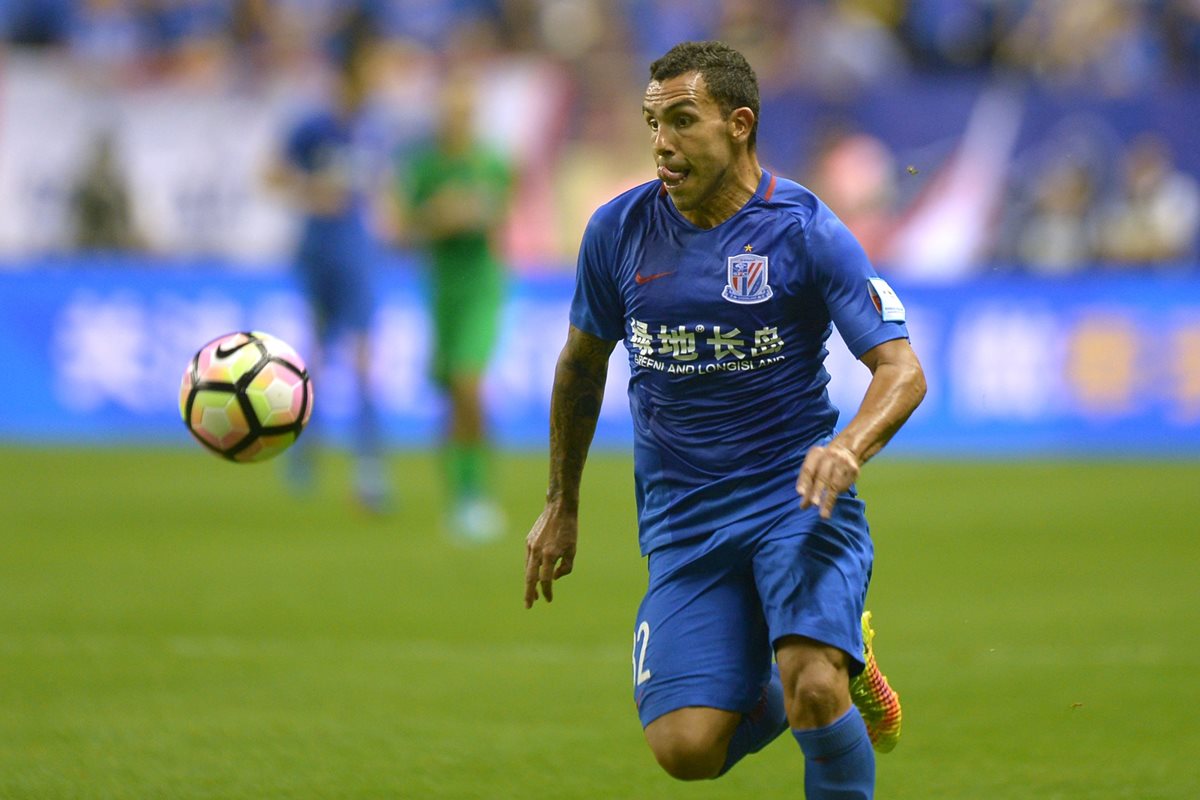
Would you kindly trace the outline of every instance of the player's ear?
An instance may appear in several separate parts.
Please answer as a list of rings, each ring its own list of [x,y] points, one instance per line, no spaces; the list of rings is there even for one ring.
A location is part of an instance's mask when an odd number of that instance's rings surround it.
[[[748,107],[743,106],[732,111],[727,122],[729,132],[732,139],[741,143],[748,142],[750,134],[753,129],[755,118],[754,112]]]

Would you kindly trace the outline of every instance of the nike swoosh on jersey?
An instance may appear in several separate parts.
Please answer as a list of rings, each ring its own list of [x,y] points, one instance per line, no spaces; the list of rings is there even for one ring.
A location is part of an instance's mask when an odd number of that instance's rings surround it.
[[[644,276],[639,273],[635,273],[635,282],[639,285],[641,285],[660,278],[675,274],[675,270],[655,273],[650,275]]]

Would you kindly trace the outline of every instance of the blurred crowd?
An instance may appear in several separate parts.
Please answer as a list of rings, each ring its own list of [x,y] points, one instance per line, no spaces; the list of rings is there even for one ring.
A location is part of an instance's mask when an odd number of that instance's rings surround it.
[[[807,97],[820,107],[850,105],[872,86],[891,81],[1003,80],[1113,99],[1138,98],[1167,87],[1200,105],[1200,0],[359,0],[0,0],[0,30],[9,47],[57,54],[98,82],[120,85],[174,83],[223,91],[250,91],[279,77],[301,74],[328,56],[350,13],[368,20],[389,49],[397,72],[434,71],[449,58],[480,61],[534,61],[561,76],[552,116],[544,121],[554,140],[542,158],[517,159],[527,183],[555,186],[523,207],[530,214],[569,209],[573,219],[557,222],[553,256],[566,259],[588,210],[623,187],[649,178],[638,114],[615,114],[613,110],[636,106],[647,64],[679,40],[720,38],[743,50],[758,70],[767,112],[782,98]],[[953,256],[967,263],[1003,264],[1036,272],[1060,274],[1097,265],[1196,264],[1200,209],[1197,170],[1179,164],[1179,146],[1147,120],[1143,130],[1112,135],[1099,123],[1087,136],[1059,130],[1059,146],[1024,147],[991,178],[993,197],[975,195],[980,231]],[[811,129],[798,157],[778,165],[781,171],[812,185],[880,260],[901,263],[913,256],[914,220],[932,213],[933,196],[972,179],[970,169],[944,161],[915,164],[888,136],[843,124]],[[127,206],[109,144],[100,142],[77,202],[103,225],[112,223],[95,210]],[[137,247],[138,235],[130,231],[105,240],[118,247]]]
[[[349,8],[366,8],[385,38],[408,47],[442,51],[467,43],[504,52],[539,53],[578,63],[597,53],[623,51],[640,65],[683,39],[721,38],[749,52],[767,85],[783,82],[836,86],[870,80],[901,71],[935,72],[1007,69],[1049,80],[1102,86],[1107,91],[1128,92],[1160,79],[1195,80],[1200,68],[1200,4],[1194,0],[358,0],[0,0],[0,23],[6,40],[15,46],[62,47],[91,66],[136,67],[151,74],[224,68],[241,61],[263,69],[287,69],[297,56],[320,49],[342,24]]]
[[[829,204],[857,236],[875,262],[917,278],[959,278],[986,269],[1052,276],[1095,270],[1156,271],[1200,271],[1196,252],[1200,231],[1200,180],[1176,166],[1170,147],[1158,133],[1146,129],[1124,142],[1096,120],[1076,120],[1010,161],[994,176],[983,155],[974,160],[950,157],[937,176],[909,191],[904,185],[917,179],[918,167],[903,164],[880,138],[856,129],[834,131],[819,145],[802,180]]]

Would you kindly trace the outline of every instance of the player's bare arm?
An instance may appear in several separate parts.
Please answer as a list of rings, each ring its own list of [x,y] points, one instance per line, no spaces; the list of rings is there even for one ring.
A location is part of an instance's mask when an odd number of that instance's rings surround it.
[[[823,518],[829,518],[838,495],[847,490],[858,478],[861,466],[882,449],[918,406],[926,394],[926,381],[919,360],[906,339],[894,339],[880,344],[865,353],[861,359],[871,371],[872,378],[858,412],[846,427],[826,446],[811,449],[804,460],[797,482],[797,491],[801,497],[801,508],[816,506]]]
[[[571,326],[566,343],[558,359],[551,399],[550,426],[550,466],[546,505],[526,539],[525,606],[530,609],[538,597],[538,589],[548,603],[553,600],[553,581],[570,573],[576,551],[579,493],[582,473],[602,403],[609,357],[616,343],[598,338]]]

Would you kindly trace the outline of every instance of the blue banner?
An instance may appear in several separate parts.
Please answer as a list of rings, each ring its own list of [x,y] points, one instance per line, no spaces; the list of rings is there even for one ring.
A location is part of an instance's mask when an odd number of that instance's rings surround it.
[[[913,343],[928,372],[930,395],[891,446],[895,452],[960,456],[1087,455],[1200,456],[1200,276],[1091,276],[1051,281],[1001,276],[943,287],[895,285],[907,307]],[[99,266],[90,261],[0,274],[0,441],[71,443],[175,443],[195,447],[178,417],[178,387],[185,365],[198,346],[222,333],[242,329],[263,329],[310,353],[309,314],[299,291],[285,274],[238,274],[210,265],[165,269],[146,263]],[[537,448],[547,443],[550,386],[558,353],[566,334],[571,276],[514,277],[503,317],[503,331],[485,389],[492,430],[504,445]],[[382,413],[389,440],[398,446],[422,446],[436,441],[443,422],[443,401],[428,378],[430,328],[418,272],[403,266],[386,273],[375,327],[371,390]],[[345,353],[334,351],[315,375],[315,429],[331,439],[344,440],[352,417],[354,387]],[[625,391],[628,369],[624,348],[618,346],[612,362],[596,445],[621,448],[631,441]],[[835,338],[830,345],[831,393],[846,420],[860,401],[870,375]]]

